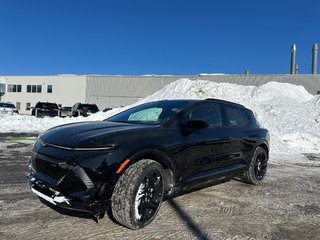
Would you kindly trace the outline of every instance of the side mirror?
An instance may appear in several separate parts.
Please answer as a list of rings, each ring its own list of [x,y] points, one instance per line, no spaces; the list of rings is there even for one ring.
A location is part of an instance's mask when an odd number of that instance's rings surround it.
[[[201,129],[206,128],[210,125],[208,123],[202,120],[189,120],[186,125],[187,128],[192,129]]]

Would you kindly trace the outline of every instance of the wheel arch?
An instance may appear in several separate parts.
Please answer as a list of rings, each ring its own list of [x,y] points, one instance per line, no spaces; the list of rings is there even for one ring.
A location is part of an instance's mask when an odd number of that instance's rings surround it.
[[[152,147],[154,148],[145,148],[142,150],[138,150],[131,154],[125,158],[129,160],[128,164],[125,166],[119,175],[120,176],[133,164],[141,160],[146,159],[154,160],[160,164],[164,170],[164,175],[165,193],[170,195],[172,191],[174,186],[175,178],[176,167],[174,162],[172,158],[165,150],[158,148]]]
[[[257,146],[263,148],[266,152],[269,159],[269,146],[266,144],[268,143],[262,142]]]
[[[269,160],[269,144],[267,140],[261,139],[262,140],[258,141],[253,149],[252,154],[251,152],[251,157],[252,157],[256,149],[259,147],[263,148],[266,152]]]

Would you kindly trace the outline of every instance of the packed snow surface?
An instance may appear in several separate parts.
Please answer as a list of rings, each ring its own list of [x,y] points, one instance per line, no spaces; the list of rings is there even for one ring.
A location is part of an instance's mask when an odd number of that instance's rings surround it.
[[[293,154],[296,156],[302,153],[320,153],[320,97],[311,95],[301,86],[286,83],[272,82],[267,83],[259,87],[251,86],[245,86],[227,83],[217,83],[209,81],[197,80],[181,79],[166,86],[161,90],[130,106],[114,109],[105,113],[99,112],[86,118],[82,117],[72,118],[36,118],[31,116],[15,115],[0,115],[0,132],[41,132],[49,128],[62,124],[74,122],[102,120],[132,106],[146,102],[167,99],[197,99],[214,98],[226,100],[241,104],[253,110],[257,118],[261,125],[269,130],[271,139],[271,153],[273,157],[288,155],[289,159]]]

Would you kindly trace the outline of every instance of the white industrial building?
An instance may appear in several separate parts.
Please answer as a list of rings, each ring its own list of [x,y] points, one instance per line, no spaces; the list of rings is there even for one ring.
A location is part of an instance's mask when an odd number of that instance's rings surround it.
[[[1,101],[14,103],[21,114],[31,114],[31,107],[34,107],[38,101],[54,102],[62,105],[71,106],[78,102],[85,101],[86,85],[85,87],[86,80],[85,76],[22,76],[5,76],[0,77],[6,84],[6,93],[1,97]]]
[[[244,85],[251,85],[258,86],[270,81],[285,82],[304,86],[311,94],[320,94],[320,75],[316,74],[292,74],[270,75],[220,75],[202,74],[195,76],[160,76],[156,75],[144,76],[115,76],[81,75],[34,76],[0,76],[0,92],[2,91],[1,101],[14,103],[19,110],[21,114],[30,114],[30,109],[39,101],[54,102],[63,106],[72,106],[77,102],[97,104],[100,110],[109,107],[115,107],[124,106],[132,103],[153,93],[168,84],[182,78],[187,78],[193,80],[204,80],[233,83]]]

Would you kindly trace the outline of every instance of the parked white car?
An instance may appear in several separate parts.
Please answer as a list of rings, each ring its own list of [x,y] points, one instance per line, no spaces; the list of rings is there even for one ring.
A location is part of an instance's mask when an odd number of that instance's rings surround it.
[[[0,103],[0,114],[11,114],[11,115],[15,114],[19,114],[19,112],[16,108],[14,104],[10,103]]]

